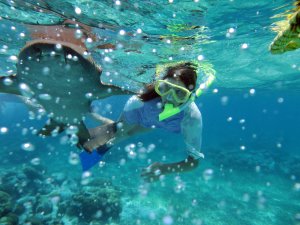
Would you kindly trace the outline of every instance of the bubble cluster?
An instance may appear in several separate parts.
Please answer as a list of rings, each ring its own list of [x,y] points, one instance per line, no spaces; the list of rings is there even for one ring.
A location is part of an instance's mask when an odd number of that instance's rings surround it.
[[[136,145],[132,143],[130,144],[126,146],[125,145],[125,150],[127,153],[128,158],[133,159],[135,159],[137,155],[136,150]]]
[[[174,189],[175,193],[180,193],[184,191],[186,186],[184,182],[181,180],[179,176],[178,175],[175,179],[176,185],[175,183],[175,187]]]

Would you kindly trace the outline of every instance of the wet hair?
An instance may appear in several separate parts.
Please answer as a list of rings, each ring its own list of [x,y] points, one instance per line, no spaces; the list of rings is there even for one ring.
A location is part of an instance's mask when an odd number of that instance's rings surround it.
[[[197,67],[198,66],[193,63],[189,62],[184,62],[186,63],[181,63],[171,67],[167,68],[166,74],[165,75],[162,79],[171,78],[175,79],[184,83],[185,87],[191,91],[195,89],[196,82],[197,78]],[[158,97],[160,97],[156,92],[154,88],[156,84],[152,83],[147,86],[147,88],[146,92],[141,94],[139,97],[142,101],[148,101]]]

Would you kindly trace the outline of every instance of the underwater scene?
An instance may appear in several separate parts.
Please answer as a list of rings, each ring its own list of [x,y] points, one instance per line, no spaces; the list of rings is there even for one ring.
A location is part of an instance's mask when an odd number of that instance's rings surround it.
[[[296,0],[249,1],[235,0],[0,0],[0,220],[1,225],[167,225],[300,225],[300,61],[300,2]]]

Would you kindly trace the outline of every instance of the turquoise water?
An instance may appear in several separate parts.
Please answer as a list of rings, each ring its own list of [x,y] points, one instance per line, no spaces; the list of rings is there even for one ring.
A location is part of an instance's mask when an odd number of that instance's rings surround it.
[[[102,80],[111,79],[115,85],[125,85],[128,90],[136,90],[141,82],[151,82],[156,63],[183,60],[201,60],[213,64],[217,79],[211,88],[196,101],[203,115],[203,151],[205,158],[196,170],[183,174],[167,176],[157,183],[146,183],[140,176],[141,169],[153,162],[174,162],[185,158],[184,144],[181,136],[160,130],[133,137],[114,147],[89,174],[82,174],[80,166],[72,157],[79,150],[65,141],[65,133],[53,137],[41,138],[34,134],[46,123],[46,117],[34,118],[24,104],[7,101],[4,95],[0,95],[0,150],[1,174],[0,224],[166,224],[221,225],[226,224],[273,225],[300,225],[300,201],[299,102],[299,50],[279,55],[271,55],[267,48],[276,35],[271,28],[278,19],[271,17],[292,8],[292,1],[261,1],[245,2],[241,0],[229,1],[121,1],[121,5],[112,1],[56,1],[0,1],[0,27],[2,35],[0,39],[0,75],[11,75],[16,71],[14,58],[29,38],[25,24],[56,24],[67,18],[74,18],[93,27],[93,32],[108,39],[111,43],[121,43],[122,47],[111,52],[90,48],[91,54],[97,63],[103,67],[103,75],[109,72],[112,76],[102,76]],[[112,120],[117,118],[129,96],[120,96],[102,100],[102,104],[111,104]],[[126,149],[134,143],[136,156],[129,155]],[[33,5],[43,7],[44,13],[33,10]],[[127,35],[120,35],[122,29]]]

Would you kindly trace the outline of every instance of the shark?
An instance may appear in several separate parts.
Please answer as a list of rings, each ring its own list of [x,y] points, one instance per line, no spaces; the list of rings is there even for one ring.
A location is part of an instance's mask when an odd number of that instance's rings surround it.
[[[82,147],[85,142],[92,138],[83,121],[87,115],[91,115],[96,121],[101,122],[101,118],[90,111],[90,105],[93,100],[97,100],[108,97],[112,95],[118,95],[131,94],[131,92],[111,84],[103,83],[100,78],[102,73],[102,68],[87,54],[86,49],[68,42],[53,40],[38,39],[27,42],[26,46],[22,48],[18,56],[15,75],[5,76],[0,77],[0,93],[12,94],[18,96],[19,100],[23,102],[31,108],[40,113],[45,114],[49,117],[48,121],[38,134],[40,135],[49,136],[55,131],[62,132],[70,126],[76,126],[78,129],[77,134],[78,138],[78,142],[77,146]],[[102,132],[103,143],[111,138],[111,135],[106,132]],[[113,122],[105,124],[108,130],[115,126]]]

